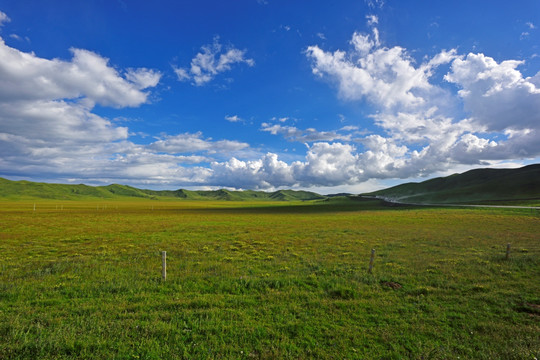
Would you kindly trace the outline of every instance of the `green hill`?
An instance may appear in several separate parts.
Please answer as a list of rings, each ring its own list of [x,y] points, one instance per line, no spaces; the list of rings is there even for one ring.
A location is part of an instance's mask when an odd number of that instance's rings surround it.
[[[36,198],[66,200],[89,199],[141,198],[146,199],[163,199],[210,200],[239,201],[299,201],[325,199],[326,197],[312,192],[288,190],[281,190],[274,192],[252,191],[233,191],[224,189],[207,191],[192,191],[183,189],[175,190],[166,190],[160,191],[141,189],[125,185],[114,184],[94,187],[82,184],[76,185],[41,183],[26,181],[12,181],[0,177],[0,199],[32,199]]]
[[[283,201],[302,200],[326,199],[326,197],[310,192],[304,191],[284,190],[280,190],[269,194],[270,199],[275,200]]]
[[[493,203],[540,200],[540,164],[535,164],[516,169],[476,169],[460,174],[437,178],[418,183],[408,183],[367,194],[405,203],[430,203],[434,204],[467,203]]]
[[[33,198],[56,199],[62,199],[66,200],[73,199],[96,198],[112,198],[116,195],[110,192],[104,187],[94,187],[82,184],[76,185],[55,184],[43,183],[38,183],[26,181],[12,181],[0,178],[0,198],[20,199]]]

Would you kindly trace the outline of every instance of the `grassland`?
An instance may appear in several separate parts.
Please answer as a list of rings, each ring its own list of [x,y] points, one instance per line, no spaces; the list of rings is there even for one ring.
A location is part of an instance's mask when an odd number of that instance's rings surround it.
[[[540,221],[538,213],[527,210],[385,207],[376,201],[333,200],[320,202],[126,201],[0,201],[0,359],[256,359],[260,358],[397,359],[529,359],[540,358]],[[164,283],[161,279],[161,250],[167,250],[168,277]],[[366,272],[371,248],[377,251],[372,275]],[[506,243],[513,244],[510,259],[505,259]]]

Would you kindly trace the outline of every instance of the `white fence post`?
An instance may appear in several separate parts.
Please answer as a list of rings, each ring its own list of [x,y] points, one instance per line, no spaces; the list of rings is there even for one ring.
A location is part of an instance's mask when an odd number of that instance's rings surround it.
[[[372,273],[373,263],[374,263],[375,249],[372,249],[371,251],[371,255],[370,260],[368,272],[371,273]]]
[[[166,279],[166,251],[162,251],[161,253],[162,257],[162,280],[165,281]]]

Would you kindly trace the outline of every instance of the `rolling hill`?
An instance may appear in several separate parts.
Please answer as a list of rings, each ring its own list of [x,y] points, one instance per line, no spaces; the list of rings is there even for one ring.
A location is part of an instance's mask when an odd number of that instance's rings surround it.
[[[494,169],[488,168],[471,170],[461,174],[456,174],[445,177],[436,178],[418,183],[407,183],[386,189],[366,194],[394,201],[408,203],[453,204],[482,204],[522,201],[540,200],[540,164],[535,164],[516,169]]]
[[[514,203],[540,203],[540,163],[516,169],[492,169],[488,168],[471,170],[464,173],[431,179],[420,183],[407,183],[363,195],[376,197],[397,202],[424,204],[491,204]],[[97,186],[42,183],[26,181],[12,181],[0,177],[0,199],[52,199],[65,200],[135,198],[154,200],[166,199],[242,201],[301,201],[329,199],[335,196],[357,198],[348,194],[340,194],[324,196],[313,192],[289,190],[281,190],[270,192],[248,190],[244,191],[233,191],[224,189],[205,191],[199,191],[181,189],[160,191],[141,189],[125,185],[113,184],[105,186]]]
[[[160,191],[141,189],[125,185],[113,184],[105,186],[97,186],[62,184],[41,183],[26,181],[12,181],[0,177],[0,199],[58,199],[64,200],[97,199],[133,198],[156,199],[175,199],[198,200],[253,201],[259,200],[264,201],[301,201],[327,199],[326,197],[312,192],[289,190],[280,190],[273,192],[254,191],[250,190],[244,191],[232,191],[224,189],[208,191],[194,191],[182,189],[176,190],[166,190]]]

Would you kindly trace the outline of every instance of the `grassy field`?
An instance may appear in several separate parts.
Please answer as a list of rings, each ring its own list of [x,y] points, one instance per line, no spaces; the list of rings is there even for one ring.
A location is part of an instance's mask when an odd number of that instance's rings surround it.
[[[540,359],[540,216],[531,210],[412,208],[385,208],[375,201],[336,200],[323,202],[131,201],[39,201],[35,202],[9,201],[0,201],[0,359],[53,359],[76,358],[117,359],[296,359],[317,358],[340,359]],[[161,281],[161,250],[167,250],[167,281]],[[376,250],[373,273],[367,273],[371,248]],[[505,259],[506,243],[513,244],[509,260]]]

